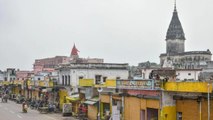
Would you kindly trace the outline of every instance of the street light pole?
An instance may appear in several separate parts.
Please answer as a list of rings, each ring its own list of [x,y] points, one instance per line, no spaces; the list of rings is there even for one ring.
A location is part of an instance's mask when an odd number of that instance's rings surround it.
[[[99,94],[99,109],[98,116],[98,120],[101,120],[101,102],[100,91],[101,93],[103,89],[101,87],[97,89]]]
[[[210,85],[208,82],[208,120],[210,120],[210,98],[209,91],[210,93],[209,89]]]
[[[100,108],[101,104],[101,100],[100,93],[99,91],[99,109],[98,116],[98,120],[102,120],[100,118],[100,112],[101,106]]]

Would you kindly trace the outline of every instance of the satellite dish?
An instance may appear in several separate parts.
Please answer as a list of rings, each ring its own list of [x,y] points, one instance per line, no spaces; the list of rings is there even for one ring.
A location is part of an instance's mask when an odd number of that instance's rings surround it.
[[[104,90],[100,87],[96,90],[98,90],[98,92],[102,92]]]

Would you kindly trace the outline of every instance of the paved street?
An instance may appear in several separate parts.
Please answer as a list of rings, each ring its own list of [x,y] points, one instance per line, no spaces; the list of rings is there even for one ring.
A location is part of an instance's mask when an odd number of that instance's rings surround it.
[[[34,110],[28,109],[28,113],[22,113],[22,108],[21,104],[16,104],[16,103],[12,101],[7,101],[9,102],[5,103],[0,102],[0,120],[75,120],[74,118],[70,117],[62,117],[62,115],[58,113],[45,114],[41,114],[36,110]]]

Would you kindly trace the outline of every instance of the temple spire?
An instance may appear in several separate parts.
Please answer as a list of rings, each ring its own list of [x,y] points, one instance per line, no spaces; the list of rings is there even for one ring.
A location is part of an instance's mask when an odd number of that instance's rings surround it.
[[[177,12],[176,5],[176,0],[174,0],[174,12]]]
[[[72,49],[70,57],[74,58],[78,58],[78,54],[79,50],[76,48],[75,43]]]
[[[178,39],[181,40],[185,40],[185,37],[183,29],[180,21],[178,15],[176,7],[176,0],[175,0],[174,5],[174,10],[173,14],[169,27],[167,31],[166,40],[174,40]]]

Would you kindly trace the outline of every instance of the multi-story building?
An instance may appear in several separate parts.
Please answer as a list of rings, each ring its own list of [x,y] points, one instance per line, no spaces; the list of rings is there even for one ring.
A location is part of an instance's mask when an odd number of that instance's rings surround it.
[[[54,56],[56,57],[48,58],[40,59],[36,59],[33,65],[34,65],[33,70],[34,73],[36,74],[42,71],[54,71],[55,67],[59,64],[63,63],[67,63],[69,61],[69,57],[65,56]]]
[[[65,56],[57,56],[49,58],[37,59],[35,61],[33,65],[33,72],[36,74],[43,71],[53,72],[57,65],[64,63],[70,63],[68,62],[73,63],[103,63],[104,61],[103,59],[97,58],[80,58],[78,54],[79,51],[78,50],[75,45],[75,43],[71,51],[70,56],[71,57]]]
[[[32,71],[27,71],[17,70],[16,73],[16,80],[25,80],[30,79],[33,73]]]
[[[95,84],[99,84],[106,83],[104,82],[108,79],[127,79],[128,77],[128,64],[124,64],[108,63],[70,63],[68,64],[61,64],[57,69],[59,73],[59,84],[64,85],[62,86],[67,86],[71,87],[72,85],[72,92],[77,92],[77,88],[79,84],[78,84],[80,79],[94,79]]]
[[[4,81],[9,81],[10,82],[16,79],[16,72],[15,68],[7,68],[7,69],[4,73]]]

